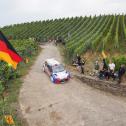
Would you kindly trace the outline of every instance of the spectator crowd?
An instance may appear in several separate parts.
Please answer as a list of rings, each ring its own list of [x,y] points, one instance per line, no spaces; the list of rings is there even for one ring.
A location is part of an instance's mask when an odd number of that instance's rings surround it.
[[[99,65],[99,63],[97,60],[95,63],[95,72],[94,72],[99,78],[100,79],[104,79],[109,80],[111,77],[113,80],[117,79],[119,84],[121,83],[124,77],[126,70],[124,63],[123,65],[122,63],[117,71],[115,69],[116,66],[115,63],[110,60],[109,64],[107,64],[105,59],[103,59],[103,60]]]
[[[105,57],[100,64],[98,60],[96,60],[94,66],[93,75],[97,76],[99,79],[104,79],[108,80],[112,78],[113,80],[117,80],[119,84],[121,83],[124,78],[125,72],[126,72],[126,68],[124,64],[121,64],[118,70],[115,70],[116,66],[116,64],[110,60],[109,64],[108,62],[107,64]],[[72,61],[72,64],[77,66],[77,68],[83,75],[84,73],[84,66],[86,62],[86,59],[82,59],[77,53],[76,59]]]

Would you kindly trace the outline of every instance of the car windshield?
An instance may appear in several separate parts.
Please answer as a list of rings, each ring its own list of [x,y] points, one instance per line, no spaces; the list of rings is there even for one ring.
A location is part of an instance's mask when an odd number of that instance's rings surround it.
[[[64,68],[62,64],[55,66],[54,65],[52,69],[54,74],[55,73],[56,73],[64,71]]]

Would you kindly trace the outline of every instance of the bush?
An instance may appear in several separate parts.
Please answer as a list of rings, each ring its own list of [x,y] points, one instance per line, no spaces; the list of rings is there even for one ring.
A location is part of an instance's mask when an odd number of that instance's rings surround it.
[[[115,70],[117,71],[119,68],[121,64],[122,64],[126,65],[126,56],[116,56],[118,57],[113,57],[112,60],[115,64],[116,66]]]
[[[37,51],[38,49],[38,45],[34,40],[28,39],[26,40],[11,40],[12,45],[13,45],[16,50],[21,56],[23,58],[29,58],[34,55]],[[17,68],[15,71],[12,67],[9,67],[7,63],[2,61],[0,61],[0,79],[2,82],[4,87],[6,88],[9,86],[7,85],[10,80],[13,80],[19,77],[20,77],[20,69]],[[20,62],[19,66],[21,64]],[[1,86],[1,82],[0,84]]]

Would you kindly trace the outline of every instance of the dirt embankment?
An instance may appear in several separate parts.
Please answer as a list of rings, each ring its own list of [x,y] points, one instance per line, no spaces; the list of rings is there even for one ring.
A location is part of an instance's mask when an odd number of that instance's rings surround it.
[[[89,87],[78,80],[74,78],[72,78],[69,82],[65,84],[57,85],[52,84],[48,76],[44,73],[43,73],[41,69],[43,61],[48,58],[54,58],[61,62],[61,57],[58,50],[54,45],[50,44],[42,47],[44,48],[42,52],[39,56],[29,72],[29,74],[25,77],[23,85],[21,90],[20,93],[19,101],[23,116],[27,119],[29,126],[126,126],[126,100],[119,97],[116,97],[111,95]]]

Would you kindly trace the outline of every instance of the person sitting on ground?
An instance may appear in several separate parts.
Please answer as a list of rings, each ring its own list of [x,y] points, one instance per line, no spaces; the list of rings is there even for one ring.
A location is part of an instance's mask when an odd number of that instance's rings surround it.
[[[101,64],[100,63],[99,72],[99,78],[102,79],[106,78],[108,81],[109,77],[109,73],[108,66],[104,58]]]
[[[99,68],[100,67],[98,61],[97,59],[94,65],[94,75],[98,74]]]
[[[126,71],[125,65],[121,65],[118,72],[118,76],[119,80],[118,83],[120,84],[121,83]]]
[[[99,79],[103,79],[104,77],[104,72],[103,67],[104,65],[102,61],[99,66]]]
[[[108,66],[105,59],[103,59],[103,70],[102,70],[105,78],[108,80],[109,79],[109,75]]]
[[[115,64],[111,61],[110,60],[109,67],[109,72],[111,73],[109,73],[112,78],[115,79],[114,75],[115,69]]]

